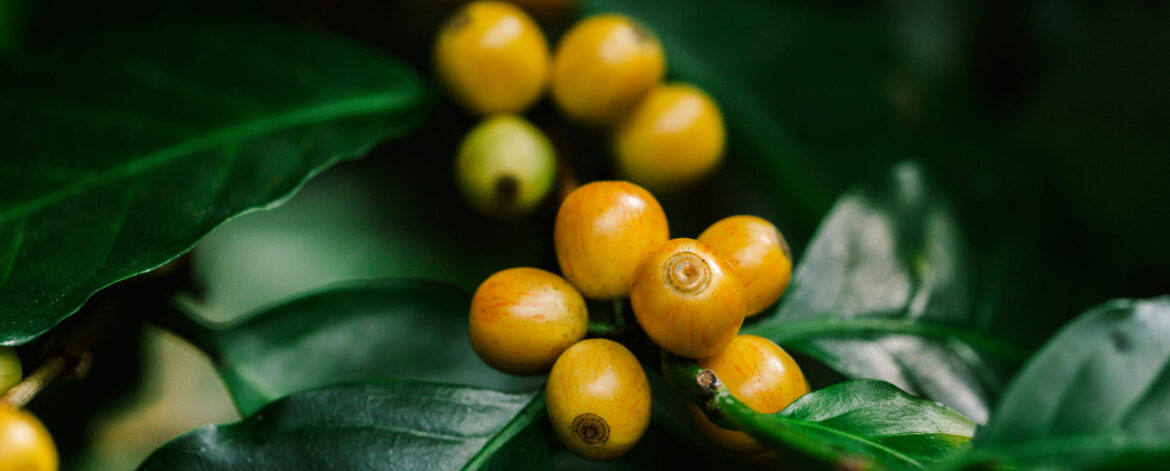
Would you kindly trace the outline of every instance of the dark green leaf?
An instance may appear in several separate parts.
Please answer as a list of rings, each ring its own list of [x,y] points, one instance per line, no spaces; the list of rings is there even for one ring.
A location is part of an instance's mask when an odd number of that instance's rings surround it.
[[[928,465],[944,461],[967,449],[976,425],[968,418],[936,402],[911,396],[889,383],[877,380],[854,380],[841,383],[806,394],[780,412],[773,414],[757,413],[734,397],[727,388],[717,382],[711,387],[702,386],[699,378],[710,372],[688,362],[669,357],[665,363],[667,378],[718,420],[745,432],[766,444],[820,461],[851,469],[865,469],[871,466],[888,469],[923,469]]]
[[[180,330],[211,355],[237,405],[246,416],[272,401],[292,393],[340,382],[388,378],[437,381],[513,390],[530,390],[541,382],[541,378],[510,376],[493,370],[480,360],[470,347],[466,325],[470,298],[465,292],[446,284],[414,280],[383,280],[348,284],[305,296],[255,314],[229,325],[209,328],[191,324],[186,331]]]
[[[973,308],[969,262],[962,232],[945,202],[929,187],[917,165],[902,164],[894,168],[883,186],[861,188],[842,197],[821,225],[794,274],[793,282],[774,315],[744,327],[743,333],[761,335],[814,356],[848,377],[884,379],[910,392],[944,402],[977,421],[986,421],[990,402],[1002,380],[1000,371],[976,347],[1018,357],[1019,351],[978,334],[977,328],[985,322]]]
[[[75,311],[93,292],[119,280],[152,269],[181,254],[220,223],[242,212],[274,205],[295,191],[307,178],[340,159],[359,157],[378,141],[407,132],[420,120],[427,90],[406,66],[353,44],[267,26],[222,24],[170,24],[98,35],[48,55],[18,59],[0,67],[0,128],[10,129],[0,167],[0,344],[26,343]]]
[[[152,454],[139,469],[146,470],[242,470],[299,469],[375,470],[390,469],[504,469],[551,470],[548,446],[538,421],[545,416],[543,393],[513,394],[475,388],[411,382],[381,382],[338,386],[294,395],[275,402],[237,424],[202,427],[174,440]]]
[[[1163,467],[1170,458],[1170,296],[1143,301],[1125,300],[1112,301],[1087,312],[1061,331],[1029,362],[1008,387],[987,425],[979,432],[971,462],[1009,462],[1031,469],[1151,469]]]

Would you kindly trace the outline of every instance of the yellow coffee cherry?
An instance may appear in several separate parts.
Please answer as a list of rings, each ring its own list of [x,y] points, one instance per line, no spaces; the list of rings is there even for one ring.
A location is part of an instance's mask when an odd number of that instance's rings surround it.
[[[10,347],[0,347],[0,395],[2,395],[22,380],[23,376],[22,366],[14,348]]]
[[[640,440],[648,426],[651,413],[651,394],[648,380],[637,358],[621,344],[607,339],[589,339],[576,344],[564,352],[552,368],[546,386],[546,409],[554,430],[563,444],[577,455],[595,461],[612,459],[625,454]]]
[[[50,434],[36,417],[26,411],[16,409],[6,406],[0,406],[0,470],[39,471],[54,471],[58,469],[58,458],[56,449]]]
[[[503,114],[487,118],[470,132],[461,145],[456,161],[456,178],[462,193],[470,204],[482,213],[498,217],[515,217],[530,213],[546,197],[553,185],[556,172],[556,161],[552,145],[540,130],[519,116],[508,114]]]
[[[724,349],[738,332],[744,320],[745,308],[742,285],[730,264],[709,247],[693,239],[680,238],[669,241],[645,257],[638,268],[630,292],[630,299],[635,316],[649,338],[666,351],[687,358],[704,358],[714,355]]]
[[[644,189],[632,183],[617,181],[603,181],[586,184],[573,191],[562,203],[555,221],[554,240],[557,257],[562,273],[586,297],[598,299],[613,299],[627,296],[636,269],[643,256],[668,239],[669,233],[666,216],[656,199]]]
[[[661,80],[665,70],[664,54],[658,40],[646,27],[627,17],[614,14],[603,14],[586,19],[574,26],[560,41],[554,57],[552,77],[552,96],[562,112],[572,119],[596,126],[615,124],[627,115],[650,89]]]
[[[620,127],[614,138],[614,145],[618,169],[624,177],[655,192],[676,190],[695,183],[712,173],[722,161],[725,137],[724,125],[719,108],[707,94],[695,87],[683,84],[669,84],[655,87]]]
[[[557,275],[536,268],[512,268],[495,273],[481,284],[472,299],[469,322],[469,338],[474,351],[487,363],[498,370],[515,374],[533,374],[547,371],[564,351],[584,337],[588,328],[588,315],[584,300],[570,284]]]
[[[700,367],[712,370],[731,394],[752,409],[762,414],[772,414],[782,410],[799,397],[809,392],[808,384],[797,364],[783,349],[767,339],[751,335],[739,335],[719,354],[696,362]],[[742,432],[725,429],[711,422],[698,407],[691,404],[692,415],[705,435],[721,446],[736,453],[751,454],[763,452],[766,448],[748,435]]]
[[[777,301],[788,286],[792,269],[792,263],[789,247],[782,234],[768,221],[755,216],[739,215],[722,219],[705,230],[697,239],[712,248],[731,263],[744,286],[745,299],[747,304],[747,317],[757,314]]]
[[[540,97],[548,81],[550,62],[547,41],[537,25],[521,8],[506,3],[491,1],[476,1],[464,7],[445,23],[439,33],[435,49],[435,60],[438,75],[454,98],[471,111],[480,114],[518,112],[525,109]]]

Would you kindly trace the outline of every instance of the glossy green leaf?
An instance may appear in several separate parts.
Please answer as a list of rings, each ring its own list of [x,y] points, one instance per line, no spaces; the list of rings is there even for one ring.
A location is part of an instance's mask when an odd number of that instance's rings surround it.
[[[852,380],[811,392],[799,398],[783,410],[774,414],[759,414],[737,399],[711,374],[689,361],[669,357],[664,363],[668,380],[725,425],[746,432],[761,442],[783,450],[789,450],[811,459],[849,469],[925,469],[929,465],[945,461],[966,451],[976,425],[965,416],[936,402],[911,396],[890,383],[878,380]]]
[[[309,177],[340,159],[359,157],[380,140],[407,132],[422,118],[427,91],[408,67],[357,45],[296,31],[255,24],[162,24],[98,35],[48,54],[19,58],[0,66],[0,128],[9,129],[0,166],[0,344],[19,344],[31,340],[77,310],[93,292],[117,281],[154,268],[184,252],[213,228],[237,214],[274,205],[290,195]]]
[[[975,452],[967,461],[973,463],[1010,463],[1029,469],[1153,469],[1163,467],[1170,458],[1170,296],[1147,300],[1115,300],[1090,310],[1062,330],[1029,362],[1008,387],[986,426],[977,435]]]
[[[453,469],[551,470],[548,445],[539,423],[545,415],[544,396],[540,393],[515,394],[468,387],[398,381],[336,386],[293,395],[267,406],[239,423],[199,428],[168,443],[149,457],[139,470],[248,470],[291,469],[384,470],[395,469]]]
[[[542,379],[538,377],[518,377],[496,372],[480,360],[471,348],[467,333],[467,318],[470,301],[468,294],[450,285],[417,280],[392,279],[353,283],[310,294],[248,316],[231,324],[212,326],[190,323],[177,326],[179,333],[191,339],[212,357],[234,400],[245,416],[276,399],[297,392],[340,382],[379,379],[404,379],[434,381],[520,391],[536,388]]]
[[[842,197],[821,225],[794,274],[793,281],[775,312],[758,322],[744,327],[743,333],[761,335],[815,357],[848,377],[886,380],[911,393],[938,400],[980,422],[986,421],[990,403],[1002,380],[1002,371],[985,356],[987,351],[1011,357],[1021,356],[1019,351],[978,333],[982,320],[973,308],[971,270],[962,230],[940,196],[933,191],[916,165],[902,164],[893,169],[881,186],[861,188]]]

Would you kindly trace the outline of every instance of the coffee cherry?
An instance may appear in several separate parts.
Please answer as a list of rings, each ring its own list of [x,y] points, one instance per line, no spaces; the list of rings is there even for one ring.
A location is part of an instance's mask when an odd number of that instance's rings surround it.
[[[562,203],[557,215],[554,230],[555,249],[560,267],[565,276],[586,297],[598,299],[613,299],[627,296],[638,265],[643,256],[668,239],[669,234],[666,216],[656,199],[644,189],[628,182],[606,181],[589,183],[572,192]]]
[[[560,41],[554,57],[552,77],[552,97],[563,113],[571,118],[590,125],[613,125],[627,115],[650,89],[661,80],[665,69],[664,53],[656,37],[644,26],[624,16],[612,14],[603,14],[586,19],[574,26]]]
[[[0,347],[0,395],[3,394],[21,381],[23,377],[22,366],[14,348],[8,347]]]
[[[50,435],[38,419],[28,412],[0,405],[0,470],[41,471],[56,471],[58,467],[57,451]]]
[[[759,217],[742,215],[725,218],[717,222],[705,230],[697,239],[709,246],[730,262],[743,284],[748,317],[760,312],[777,301],[788,286],[792,269],[791,253],[783,235],[769,222]]]
[[[521,9],[508,3],[489,1],[476,1],[464,7],[448,20],[439,32],[435,49],[435,62],[439,77],[453,97],[471,111],[480,114],[518,112],[528,107],[540,97],[548,80],[550,61],[546,39],[535,22]]]
[[[534,268],[514,268],[501,271],[491,276],[480,285],[472,300],[469,322],[469,338],[474,351],[487,363],[500,371],[516,374],[533,374],[547,371],[562,353],[585,336],[588,328],[588,316],[584,300],[570,284],[557,275]]]
[[[554,430],[563,444],[577,455],[590,460],[607,460],[623,455],[635,445],[646,431],[651,415],[651,394],[648,380],[636,357],[621,344],[607,339],[589,339],[576,344],[564,352],[552,368],[546,386],[547,399],[546,408]]]
[[[742,285],[728,262],[704,244],[692,239],[680,238],[667,242],[645,257],[638,268],[630,292],[630,300],[637,320],[651,340],[668,352],[687,358],[703,358],[714,355],[726,347],[738,332],[744,319],[745,309]]]
[[[456,163],[456,176],[460,189],[470,204],[484,214],[500,217],[511,217],[523,215],[534,209],[547,195],[553,186],[556,170],[556,163],[552,146],[540,130],[516,115],[497,115],[486,119],[469,133],[461,145]]]
[[[618,169],[624,177],[655,192],[677,190],[693,184],[712,173],[721,163],[725,139],[723,122],[718,106],[707,94],[691,85],[670,84],[655,87],[620,127],[614,141]]]
[[[792,358],[779,346],[767,339],[751,335],[739,335],[721,352],[716,355],[696,362],[700,367],[712,370],[732,395],[757,412],[763,414],[771,414],[781,411],[797,398],[809,392],[809,387],[800,369]],[[691,404],[692,415],[705,435],[724,448],[737,453],[752,454],[764,451],[765,447],[743,432],[725,429],[711,422],[698,407]]]

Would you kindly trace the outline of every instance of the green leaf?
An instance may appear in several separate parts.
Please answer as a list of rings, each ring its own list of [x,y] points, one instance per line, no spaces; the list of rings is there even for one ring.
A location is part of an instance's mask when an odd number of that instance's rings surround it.
[[[735,398],[710,370],[704,370],[693,363],[675,358],[667,358],[664,367],[669,380],[716,420],[747,433],[764,443],[819,461],[850,469],[865,469],[872,467],[887,469],[925,469],[926,465],[942,462],[966,450],[976,427],[970,419],[936,402],[911,396],[890,383],[877,380],[851,380],[803,395],[779,413],[761,415]]]
[[[874,378],[888,381],[913,394],[939,400],[981,423],[986,420],[990,403],[1004,375],[985,353],[990,351],[1013,359],[1023,356],[1017,349],[980,334],[977,328],[987,322],[973,309],[971,270],[962,231],[945,202],[930,188],[918,167],[907,163],[895,167],[882,186],[861,188],[842,196],[819,228],[796,271],[791,285],[776,311],[759,322],[745,326],[742,333],[760,335],[813,356],[844,375],[855,378]]]
[[[514,394],[476,388],[398,381],[344,385],[297,394],[277,401],[237,424],[204,426],[177,438],[153,453],[138,469],[145,470],[330,469],[462,469],[466,470],[495,469],[551,470],[548,444],[538,422],[546,415],[543,393]]]
[[[0,344],[20,344],[35,338],[78,309],[93,292],[120,280],[155,268],[183,253],[221,222],[246,211],[273,206],[295,191],[306,179],[339,160],[361,156],[380,140],[406,133],[420,121],[428,91],[407,66],[351,43],[268,26],[227,24],[167,24],[101,34],[44,56],[21,58],[0,66],[0,128],[18,130],[7,137],[0,169]]]
[[[391,279],[350,283],[307,295],[246,317],[230,324],[209,327],[194,323],[177,326],[180,333],[192,340],[212,357],[234,400],[244,415],[250,414],[272,401],[289,394],[340,382],[390,378],[437,381],[511,390],[531,390],[543,380],[539,377],[516,377],[497,372],[481,361],[471,349],[467,333],[467,320],[470,298],[465,292],[446,284],[416,280]]]
[[[1057,334],[1027,365],[1009,385],[987,425],[977,436],[975,450],[967,463],[1009,462],[1030,469],[1153,469],[1163,467],[1170,457],[1170,296],[1147,300],[1115,300],[1089,310]]]

